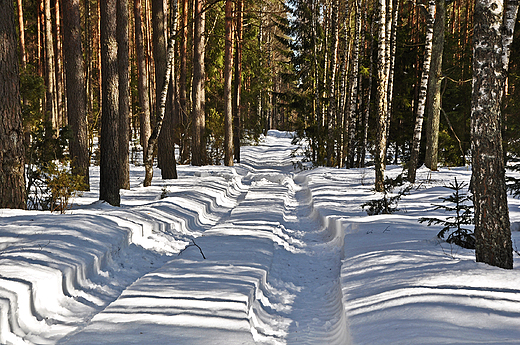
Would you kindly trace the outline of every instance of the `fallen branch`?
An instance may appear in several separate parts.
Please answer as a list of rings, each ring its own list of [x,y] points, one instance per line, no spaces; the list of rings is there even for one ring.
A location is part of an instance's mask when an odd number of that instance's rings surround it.
[[[198,248],[203,258],[203,259],[207,259],[206,258],[203,252],[201,247],[192,239],[188,245],[183,249],[180,251],[178,255],[181,255],[187,248],[192,247],[194,246]]]

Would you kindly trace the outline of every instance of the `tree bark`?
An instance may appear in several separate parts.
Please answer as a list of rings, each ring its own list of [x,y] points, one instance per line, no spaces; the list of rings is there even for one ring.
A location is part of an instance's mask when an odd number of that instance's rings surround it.
[[[182,17],[180,28],[179,57],[180,61],[179,72],[179,103],[181,127],[182,131],[181,135],[180,156],[181,162],[183,163],[189,160],[189,135],[187,131],[189,127],[188,120],[187,84],[187,54],[188,32],[188,0],[182,0]]]
[[[128,0],[117,0],[117,39],[118,55],[117,59],[118,63],[119,91],[119,136],[118,140],[119,152],[119,166],[120,188],[125,189],[130,189],[129,172],[129,147],[130,135],[129,131],[130,111],[130,91],[129,68],[129,48],[128,25]]]
[[[19,85],[18,43],[16,36],[13,1],[0,1],[0,93],[2,97],[0,104],[0,146],[0,208],[13,208],[26,209],[24,150],[24,135],[22,126],[21,103]]]
[[[164,78],[162,82],[163,88],[161,91],[159,101],[159,110],[156,123],[148,142],[147,155],[145,158],[145,177],[143,185],[146,187],[151,185],[151,183],[153,176],[153,152],[158,140],[163,125],[163,121],[166,113],[166,108],[168,92],[171,80],[174,79],[175,51],[175,40],[177,28],[177,1],[173,0],[171,8],[172,14],[172,18],[170,34],[167,51],[166,69],[163,74]]]
[[[435,0],[429,0],[428,3],[427,29],[423,68],[421,79],[420,88],[414,133],[412,147],[411,157],[408,168],[408,181],[414,183],[416,178],[416,170],[418,165],[423,122],[426,100],[430,70],[430,66],[432,54],[433,35],[436,7]]]
[[[379,21],[378,26],[378,40],[377,63],[377,87],[376,96],[377,118],[377,132],[375,162],[375,190],[379,192],[384,192],[384,179],[387,139],[387,106],[388,76],[385,72],[386,60],[386,0],[378,0]]]
[[[442,58],[444,47],[446,13],[445,0],[436,0],[436,13],[433,36],[432,54],[428,90],[428,98],[427,111],[428,115],[427,130],[427,139],[425,160],[425,164],[431,171],[436,171],[438,163],[438,142],[441,106],[442,102],[441,96],[442,74]]]
[[[148,141],[151,134],[151,127],[150,118],[151,114],[150,109],[149,88],[148,73],[146,63],[144,44],[144,39],[142,19],[142,9],[141,0],[134,0],[134,7],[135,33],[135,43],[137,59],[138,77],[138,92],[140,111],[139,117],[140,125],[140,143],[143,148],[143,164],[145,158],[147,155]]]
[[[241,111],[241,99],[242,77],[242,48],[243,26],[243,0],[237,0],[236,5],[236,39],[235,64],[234,94],[233,125],[233,138],[234,156],[237,163],[240,163],[240,139],[241,135],[240,131]]]
[[[501,127],[501,105],[509,61],[509,48],[507,36],[513,32],[508,25],[510,21],[515,22],[519,1],[510,1],[504,6],[504,0],[477,0],[475,7],[474,20],[473,56],[473,80],[471,124],[472,144],[472,175],[475,215],[476,261],[507,269],[513,269],[513,254],[505,179],[505,166],[502,143]]]
[[[46,95],[46,109],[48,113],[48,120],[52,126],[54,136],[58,135],[59,126],[58,119],[58,111],[56,93],[57,93],[56,82],[55,59],[52,25],[51,8],[50,0],[44,0],[45,39],[45,54],[46,52],[45,60],[46,64],[45,73]]]
[[[120,206],[120,196],[119,191],[120,187],[119,164],[119,147],[118,143],[119,133],[119,83],[117,53],[118,53],[117,40],[117,26],[116,22],[117,14],[117,0],[100,1],[101,37],[101,59],[102,81],[102,104],[101,127],[100,150],[100,200],[105,201],[114,206]]]
[[[89,158],[86,92],[84,73],[85,71],[83,57],[82,39],[81,35],[80,0],[63,0],[62,6],[63,14],[64,56],[67,88],[66,93],[68,107],[67,108],[67,118],[72,131],[72,136],[69,147],[72,163],[72,171],[74,175],[83,176],[84,190],[90,190],[89,179]]]
[[[17,0],[18,16],[19,31],[20,47],[20,51],[21,65],[22,69],[26,69],[27,57],[26,51],[25,36],[25,28],[23,11],[23,7],[22,0]]]
[[[233,115],[232,98],[232,81],[233,47],[233,4],[231,0],[226,0],[225,5],[225,52],[224,75],[224,111],[225,121],[224,128],[225,134],[224,149],[225,153],[224,162],[225,166],[233,166],[233,132],[232,119]]]
[[[205,160],[205,145],[204,141],[205,129],[205,65],[204,61],[205,53],[205,12],[203,11],[205,2],[204,0],[195,0],[194,19],[194,30],[193,47],[194,51],[193,58],[193,67],[192,98],[193,103],[192,112],[192,124],[193,128],[192,141],[192,165],[197,166],[203,165]]]

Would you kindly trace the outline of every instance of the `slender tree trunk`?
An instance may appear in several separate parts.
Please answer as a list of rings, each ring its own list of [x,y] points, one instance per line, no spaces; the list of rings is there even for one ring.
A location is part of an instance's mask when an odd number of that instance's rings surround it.
[[[412,147],[411,157],[408,168],[408,175],[407,177],[410,182],[414,183],[416,178],[416,171],[419,160],[420,147],[422,130],[428,85],[428,81],[430,72],[430,66],[432,55],[433,34],[436,8],[435,0],[429,0],[428,3],[427,29],[423,68],[421,79],[420,88],[414,133]]]
[[[151,185],[151,183],[153,176],[153,152],[159,138],[164,119],[166,112],[166,107],[169,87],[171,79],[175,79],[174,75],[175,57],[175,40],[177,28],[177,1],[173,0],[171,5],[172,17],[170,34],[167,51],[167,60],[166,69],[163,75],[164,79],[162,83],[163,87],[159,100],[159,110],[156,123],[148,142],[147,155],[145,158],[145,177],[143,185],[146,187]]]
[[[189,143],[188,139],[189,135],[187,132],[189,127],[188,124],[187,88],[187,53],[188,31],[188,0],[182,0],[182,19],[180,29],[181,31],[179,49],[180,66],[179,85],[179,102],[181,125],[182,130],[181,137],[181,145],[180,150],[181,162],[186,162],[189,158]]]
[[[347,167],[352,168],[354,167],[356,124],[356,118],[358,94],[358,86],[357,79],[359,72],[359,54],[361,30],[361,0],[356,0],[355,29],[354,45],[353,50],[352,63],[351,86],[349,89],[349,93],[350,97],[349,104],[350,107],[349,112],[349,151]]]
[[[61,30],[60,7],[60,0],[55,0],[55,20],[56,24],[55,26],[56,50],[55,59],[56,71],[56,95],[57,115],[57,119],[58,129],[65,125],[67,120],[64,117],[64,112],[66,109],[66,104],[64,100],[65,87],[64,82],[63,54],[63,47]]]
[[[0,1],[0,94],[2,98],[0,105],[0,147],[0,208],[13,208],[26,209],[24,150],[24,136],[22,124],[21,103],[19,85],[18,43],[16,34],[13,1]]]
[[[373,82],[373,71],[374,63],[373,65],[374,47],[374,38],[373,40],[375,21],[372,19],[370,29],[370,37],[369,60],[369,71],[367,93],[366,107],[364,111],[363,130],[363,137],[361,147],[361,158],[360,156],[361,167],[365,167],[366,152],[368,141],[368,134],[369,122],[371,106],[372,86]],[[366,5],[366,7],[366,12],[368,9]],[[366,22],[366,15],[365,20]]]
[[[129,152],[130,130],[129,126],[130,116],[130,89],[129,66],[129,49],[128,26],[128,0],[117,0],[117,35],[118,57],[119,94],[119,137],[118,141],[119,149],[119,166],[120,188],[125,189],[130,189],[129,172]]]
[[[140,112],[139,118],[140,122],[140,142],[143,149],[143,164],[145,158],[147,155],[148,141],[151,134],[151,129],[150,118],[151,114],[150,109],[149,88],[148,73],[146,64],[146,60],[144,48],[144,39],[142,19],[142,9],[141,0],[134,0],[134,7],[135,29],[135,43],[137,59],[138,75],[138,89]]]
[[[66,94],[68,106],[67,111],[68,122],[72,130],[72,136],[69,149],[72,161],[72,170],[73,174],[83,177],[84,186],[85,190],[89,190],[89,156],[86,90],[85,85],[83,53],[81,31],[80,4],[80,0],[63,0],[62,7],[63,12],[64,36],[64,54],[66,78],[67,89]]]
[[[237,163],[240,163],[240,139],[241,135],[240,131],[241,103],[242,71],[242,41],[243,19],[242,10],[243,12],[243,4],[242,0],[237,0],[236,5],[236,39],[235,62],[234,96],[233,125],[233,138],[234,156]]]
[[[376,96],[377,118],[377,132],[375,162],[375,190],[379,192],[384,192],[384,180],[385,164],[387,145],[387,106],[388,76],[385,72],[386,60],[386,0],[378,0],[379,21],[378,26],[378,40],[377,63],[377,89]]]
[[[340,92],[337,125],[338,133],[337,154],[337,165],[340,169],[344,164],[345,139],[344,126],[345,128],[344,121],[348,118],[347,91],[348,84],[347,86],[349,59],[349,37],[348,33],[349,31],[350,11],[351,7],[347,2],[343,20],[343,26],[345,31],[343,41],[343,53],[340,71],[341,69],[340,84]]]
[[[395,69],[395,62],[397,33],[397,27],[399,12],[400,0],[391,0],[389,2],[396,1],[396,6],[393,7],[392,22],[391,30],[387,30],[387,34],[390,33],[390,37],[387,37],[388,41],[388,63],[388,102],[387,109],[388,107],[387,126],[387,137],[389,136],[390,132],[392,112],[393,100],[394,73]]]
[[[509,216],[505,183],[505,166],[502,143],[501,127],[501,105],[509,61],[509,45],[511,41],[518,8],[518,1],[508,1],[504,7],[504,1],[477,0],[474,16],[473,61],[473,82],[471,123],[472,145],[472,177],[475,213],[476,261],[508,269],[513,269],[513,255]]]
[[[337,66],[339,43],[339,20],[338,16],[339,12],[339,0],[333,0],[331,11],[331,26],[332,32],[331,36],[332,42],[331,41],[332,52],[330,68],[330,77],[327,89],[329,93],[328,96],[327,123],[328,122],[329,131],[327,147],[327,154],[328,166],[334,166],[334,161],[336,129],[335,122],[337,111],[337,95],[336,82]]]
[[[233,48],[233,4],[231,0],[226,0],[225,5],[225,53],[224,76],[224,103],[225,123],[224,127],[225,135],[225,146],[224,150],[225,155],[224,162],[225,166],[233,166],[233,132],[232,119],[233,115],[232,98],[232,82]]]
[[[101,31],[101,59],[102,81],[102,108],[101,123],[100,156],[100,200],[105,201],[114,206],[120,206],[120,198],[119,189],[120,185],[119,166],[119,147],[118,143],[119,133],[119,83],[117,53],[118,52],[117,41],[117,26],[116,22],[117,14],[117,0],[100,1]]]
[[[44,0],[45,35],[45,49],[46,57],[45,55],[46,67],[45,73],[46,79],[46,109],[48,113],[48,119],[51,124],[53,131],[53,135],[57,136],[59,128],[58,116],[56,78],[55,63],[52,23],[50,0]]]
[[[23,7],[22,0],[17,0],[18,16],[19,31],[20,47],[20,51],[21,65],[22,69],[26,69],[27,58],[25,40],[25,28],[23,11]]]
[[[205,66],[204,62],[205,50],[205,14],[204,10],[205,0],[195,0],[193,48],[194,46],[193,65],[192,100],[193,100],[192,118],[193,133],[192,140],[192,165],[199,166],[203,165],[205,160],[205,142],[204,138],[205,134],[205,90],[204,86],[205,78]]]
[[[428,111],[427,134],[427,139],[425,161],[425,165],[433,171],[437,171],[438,159],[438,142],[441,106],[442,102],[441,98],[442,72],[442,59],[444,47],[446,9],[444,0],[437,0],[436,3],[437,8],[436,13],[433,36],[432,54],[428,90],[428,100],[427,107]]]

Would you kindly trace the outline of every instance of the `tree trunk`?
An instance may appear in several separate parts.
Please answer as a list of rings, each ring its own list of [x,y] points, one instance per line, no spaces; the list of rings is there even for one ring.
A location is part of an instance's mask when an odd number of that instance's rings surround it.
[[[233,133],[232,118],[233,114],[232,103],[232,81],[233,47],[233,4],[231,0],[225,0],[225,52],[224,75],[224,111],[225,121],[224,128],[225,134],[224,149],[225,153],[224,162],[225,166],[233,166]]]
[[[193,49],[194,49],[193,60],[192,102],[193,100],[192,115],[193,118],[192,123],[193,128],[192,143],[192,165],[197,166],[204,165],[205,149],[204,137],[205,133],[205,91],[204,87],[205,77],[205,66],[204,62],[205,50],[205,12],[203,11],[205,2],[204,0],[196,0],[194,12],[194,28]]]
[[[87,105],[84,72],[83,50],[82,46],[80,8],[80,0],[63,0],[62,6],[63,14],[64,56],[67,88],[66,93],[67,101],[68,105],[67,110],[67,118],[72,131],[72,136],[69,147],[72,163],[72,170],[73,174],[83,177],[84,186],[85,190],[89,190],[89,153],[88,140]]]
[[[441,103],[442,67],[442,58],[444,47],[446,13],[445,0],[437,0],[436,3],[437,8],[436,13],[433,36],[432,54],[428,90],[428,96],[427,111],[428,115],[427,130],[427,138],[425,164],[431,171],[436,171],[438,163],[438,143]]]
[[[187,88],[187,53],[188,31],[188,0],[182,0],[182,19],[180,27],[181,33],[179,47],[180,68],[179,75],[179,99],[180,117],[182,133],[181,134],[180,156],[183,163],[189,160],[189,143],[188,139],[189,135],[187,132],[189,127],[188,122]]]
[[[101,127],[100,150],[100,200],[105,201],[114,206],[120,206],[120,198],[119,189],[120,185],[119,166],[119,147],[118,143],[119,133],[119,83],[117,53],[118,52],[117,41],[117,26],[116,22],[117,14],[117,0],[100,1],[101,37],[101,59],[102,81],[102,104]]]
[[[384,179],[387,139],[387,106],[388,76],[385,72],[386,60],[386,0],[378,0],[379,21],[378,26],[378,40],[377,63],[377,87],[376,96],[377,118],[377,132],[375,162],[375,190],[379,192],[384,192]]]
[[[145,158],[147,155],[148,141],[151,134],[150,113],[149,85],[144,46],[144,38],[142,20],[142,11],[141,0],[134,0],[134,7],[135,29],[135,43],[137,59],[138,77],[138,89],[140,112],[139,118],[140,122],[140,143],[143,148],[143,164]]]
[[[390,37],[387,37],[388,41],[388,45],[387,49],[388,53],[388,95],[388,102],[387,107],[388,111],[387,122],[387,137],[389,136],[390,132],[392,112],[393,100],[394,75],[395,67],[396,42],[397,40],[397,25],[399,17],[399,12],[400,0],[390,0],[390,2],[395,1],[397,2],[393,8],[393,13],[391,17],[392,21],[391,29],[387,30],[387,34],[390,33]]]
[[[119,166],[120,188],[125,189],[130,189],[129,172],[129,148],[130,134],[129,130],[130,112],[130,92],[129,69],[129,49],[128,26],[128,0],[117,0],[117,39],[118,55],[117,59],[118,63],[119,89],[119,136],[118,140],[119,152]]]
[[[236,5],[236,40],[235,63],[234,95],[233,124],[233,138],[234,156],[237,163],[240,163],[240,139],[241,135],[240,131],[241,105],[240,101],[241,99],[242,77],[242,49],[243,13],[242,15],[243,8],[243,4],[242,0],[237,0]]]
[[[408,168],[408,175],[407,177],[410,182],[414,183],[416,178],[416,171],[419,160],[420,147],[422,131],[422,127],[424,115],[430,70],[430,66],[432,55],[433,34],[436,8],[435,0],[429,0],[428,3],[427,29],[423,68],[421,79],[420,88],[414,133],[412,147],[411,157]]]
[[[518,6],[518,1],[509,1],[504,8],[503,1],[477,0],[474,15],[473,60],[473,82],[471,123],[472,145],[472,175],[475,215],[476,261],[503,268],[513,269],[513,254],[505,179],[505,165],[502,145],[501,124],[501,109],[502,97],[509,61],[509,45],[511,41],[506,37],[513,34],[509,22],[515,23]]]
[[[55,47],[56,47],[55,58],[54,62],[56,66],[55,73],[56,71],[56,95],[57,117],[57,127],[58,129],[62,127],[66,124],[66,120],[64,118],[64,111],[67,105],[63,102],[65,90],[64,79],[63,56],[63,49],[61,29],[60,10],[60,0],[55,0],[55,32],[54,37],[56,38],[56,42]]]
[[[370,37],[369,58],[369,71],[367,92],[366,109],[364,110],[363,129],[363,136],[362,140],[361,149],[360,166],[365,167],[366,150],[368,142],[368,136],[369,122],[371,106],[372,87],[373,81],[373,69],[374,65],[373,62],[374,38],[373,40],[375,21],[372,19],[370,29]],[[365,10],[368,10],[367,5],[365,5]],[[365,15],[365,22],[367,18]]]
[[[147,155],[145,158],[145,177],[143,185],[146,187],[151,185],[151,183],[153,176],[153,152],[158,140],[161,130],[166,111],[166,106],[169,88],[170,84],[170,80],[175,79],[173,75],[174,73],[175,59],[174,61],[175,53],[175,41],[177,26],[177,1],[173,0],[171,8],[172,14],[172,18],[170,34],[167,51],[167,60],[166,69],[164,73],[164,79],[162,82],[163,88],[161,91],[159,101],[159,109],[156,124],[148,142]]]
[[[26,69],[27,58],[25,40],[25,28],[23,11],[23,7],[22,0],[17,0],[18,16],[19,31],[20,47],[20,51],[21,65],[22,69]]]
[[[45,49],[46,57],[45,55],[46,67],[45,71],[46,97],[46,108],[48,115],[48,120],[51,124],[53,131],[53,135],[57,136],[59,128],[58,119],[58,111],[56,93],[57,93],[56,84],[55,59],[53,38],[52,23],[50,0],[44,0],[45,35]]]
[[[15,208],[26,209],[24,150],[24,137],[22,125],[21,104],[19,85],[18,45],[15,27],[14,10],[13,1],[1,1],[0,6],[0,93],[2,97],[0,104],[0,146],[0,208]]]

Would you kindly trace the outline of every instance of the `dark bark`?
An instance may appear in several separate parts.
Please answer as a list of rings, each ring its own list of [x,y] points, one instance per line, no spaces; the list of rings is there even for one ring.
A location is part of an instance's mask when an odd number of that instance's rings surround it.
[[[138,92],[140,112],[139,116],[140,126],[140,143],[143,148],[143,161],[147,154],[148,141],[151,134],[150,113],[150,101],[148,91],[149,93],[148,75],[145,56],[143,27],[142,20],[142,11],[141,0],[134,0],[134,7],[135,31],[135,46],[137,58],[138,78]]]
[[[151,183],[153,176],[153,155],[154,149],[157,144],[162,128],[164,119],[166,112],[166,108],[168,92],[170,88],[170,81],[174,78],[173,74],[175,62],[174,59],[175,53],[174,49],[177,24],[177,2],[174,0],[172,2],[172,18],[169,42],[168,43],[166,65],[166,69],[163,74],[164,78],[162,82],[163,87],[161,91],[158,104],[159,104],[159,110],[155,126],[148,142],[147,154],[144,160],[145,168],[145,177],[143,185],[146,187],[151,185]]]
[[[72,131],[72,136],[69,147],[72,163],[72,171],[74,175],[83,176],[84,190],[89,190],[89,158],[86,90],[85,86],[83,52],[81,37],[80,8],[80,0],[63,0],[62,7],[63,11],[64,58],[65,62],[66,82],[67,86],[66,93],[68,107],[67,108],[67,118]]]
[[[204,62],[205,50],[205,39],[204,35],[205,29],[205,12],[203,11],[205,0],[195,0],[193,51],[193,71],[192,94],[192,100],[193,104],[192,111],[192,165],[199,166],[204,165],[205,149],[204,139],[205,127],[205,91],[204,87],[205,77],[205,66]]]
[[[128,0],[117,0],[117,35],[118,57],[119,93],[119,137],[118,141],[119,149],[120,188],[125,189],[130,189],[129,174],[129,148],[130,134],[129,130],[130,112],[130,91],[129,68],[129,49],[128,26]]]
[[[57,135],[59,127],[58,120],[58,114],[56,81],[55,62],[55,55],[52,25],[51,7],[50,0],[44,0],[45,35],[45,73],[46,95],[46,106],[48,121],[52,124],[52,128],[54,131],[53,135]]]
[[[224,110],[225,120],[224,129],[225,133],[224,150],[225,155],[224,160],[224,164],[227,166],[233,166],[233,132],[232,119],[233,115],[232,102],[232,81],[233,47],[233,4],[231,0],[226,0],[225,5],[225,53],[224,76]]]
[[[117,0],[106,0],[100,2],[101,36],[101,59],[102,81],[102,104],[100,150],[100,200],[105,201],[114,206],[120,206],[120,198],[119,189],[120,185],[119,166],[119,147],[118,143],[119,133],[119,83],[117,53],[118,52],[117,41],[117,27],[116,23],[117,13]]]
[[[0,208],[26,208],[26,200],[24,170],[24,137],[22,125],[21,104],[19,85],[18,45],[16,36],[13,1],[0,1],[0,93],[2,97],[0,104],[0,146]]]
[[[508,269],[513,269],[513,255],[508,206],[505,182],[505,165],[502,145],[501,124],[501,102],[507,71],[508,61],[503,59],[503,54],[507,52],[508,47],[504,46],[504,50],[495,48],[502,46],[504,12],[503,1],[497,1],[477,0],[474,16],[473,61],[473,81],[471,127],[472,141],[472,177],[475,212],[476,261]]]

